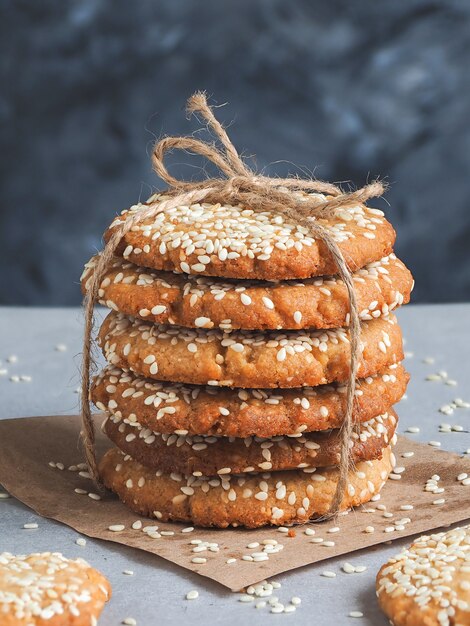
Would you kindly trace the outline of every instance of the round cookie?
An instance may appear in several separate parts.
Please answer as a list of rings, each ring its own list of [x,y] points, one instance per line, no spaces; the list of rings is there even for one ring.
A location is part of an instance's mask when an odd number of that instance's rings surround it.
[[[270,332],[236,331],[225,333],[218,329],[188,329],[163,325],[155,325],[111,312],[104,321],[99,332],[99,341],[106,359],[110,363],[148,377],[185,383],[235,387],[290,387],[313,386],[334,382],[344,382],[348,379],[350,363],[350,344],[347,330],[301,331]],[[391,315],[363,323],[361,332],[362,354],[358,370],[358,378],[374,375],[386,367],[403,359],[401,332],[395,317]]]
[[[377,595],[380,606],[394,626],[462,626],[470,624],[470,525],[456,529],[421,537],[395,557],[382,566],[377,576]]]
[[[148,469],[114,447],[106,453],[100,463],[100,473],[105,485],[116,493],[123,502],[137,513],[165,521],[172,520],[190,522],[198,526],[211,527],[243,526],[253,528],[265,525],[282,525],[307,522],[309,519],[325,515],[329,510],[338,480],[338,468],[299,470],[258,474],[231,475],[215,477],[185,477],[180,474],[165,474]],[[347,486],[341,506],[342,510],[365,503],[382,488],[394,464],[394,457],[389,448],[385,448],[381,460],[360,462],[350,473]]]
[[[0,554],[0,622],[2,626],[90,626],[95,625],[104,605],[111,597],[111,586],[105,577],[82,559],[70,560],[59,553],[44,552],[18,556],[5,552]]]
[[[235,437],[247,437],[253,435],[268,437],[339,428],[343,422],[346,405],[346,386],[337,384],[288,390],[250,389],[230,389],[207,386],[191,386],[178,383],[165,383],[138,376],[128,370],[123,370],[108,365],[94,380],[90,395],[91,399],[99,409],[132,422],[138,421],[144,427],[158,433],[190,435],[209,435]],[[394,364],[374,376],[356,381],[356,397],[353,410],[353,421],[358,422],[366,421],[382,413],[399,401],[405,392],[409,376],[402,365]]]
[[[146,467],[166,473],[177,472],[187,475],[206,476],[298,469],[309,467],[326,467],[340,464],[341,455],[341,439],[338,430],[301,434],[297,436],[280,436],[268,439],[254,436],[245,438],[179,435],[162,435],[142,427],[139,423],[121,419],[114,415],[108,418],[104,424],[104,432],[118,448]],[[352,463],[380,458],[383,448],[394,442],[394,434],[398,419],[394,411],[389,412],[363,423],[352,433],[350,454]]]
[[[193,327],[232,329],[319,329],[343,327],[349,325],[349,301],[346,286],[339,277],[321,277],[295,281],[271,283],[264,281],[225,281],[203,276],[192,276],[149,270],[117,258],[101,282],[99,293],[100,303],[124,314],[156,323]],[[408,302],[413,284],[412,273],[392,254],[359,270],[353,276],[360,317],[363,321],[386,315],[397,307]],[[91,279],[98,257],[93,257],[85,267],[81,280],[84,294]]]
[[[138,265],[161,270],[242,279],[281,280],[337,274],[337,267],[323,241],[312,237],[305,228],[288,221],[284,216],[270,212],[256,212],[248,208],[215,204],[197,204],[164,211],[154,217],[144,220],[125,235],[116,253]],[[332,217],[318,219],[318,223],[326,228],[338,244],[351,271],[378,260],[392,252],[396,233],[379,210],[362,206],[352,206],[332,210]],[[105,242],[109,240],[114,228],[123,223],[127,215],[133,214],[146,207],[148,203],[135,205],[115,218],[104,235]],[[147,202],[165,200],[165,195],[155,195]],[[316,193],[320,204],[326,197]],[[307,196],[302,192],[292,192],[299,196]]]

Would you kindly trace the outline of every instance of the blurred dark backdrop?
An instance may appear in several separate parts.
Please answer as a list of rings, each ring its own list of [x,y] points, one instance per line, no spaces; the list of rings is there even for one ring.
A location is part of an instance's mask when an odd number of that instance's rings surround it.
[[[230,127],[232,140],[271,174],[294,173],[294,163],[325,179],[362,185],[368,177],[383,176],[392,184],[384,206],[398,231],[397,251],[413,270],[417,283],[414,301],[470,301],[470,3],[458,1],[398,0],[391,2],[336,0],[77,0],[3,0],[0,6],[1,94],[0,303],[72,305],[81,301],[77,281],[84,261],[100,246],[100,234],[117,211],[148,195],[159,182],[150,170],[148,152],[154,138],[164,133],[189,133],[198,126],[185,120],[183,109],[186,98],[196,89],[206,89],[217,103],[230,102],[219,114]],[[199,172],[180,164],[192,158],[178,154],[171,172],[195,177]]]

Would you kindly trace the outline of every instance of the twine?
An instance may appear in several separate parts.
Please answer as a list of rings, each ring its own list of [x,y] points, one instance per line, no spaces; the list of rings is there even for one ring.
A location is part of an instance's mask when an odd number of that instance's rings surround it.
[[[152,156],[153,169],[168,185],[164,198],[151,201],[137,212],[128,214],[123,223],[114,229],[100,256],[90,281],[84,300],[85,323],[83,349],[81,397],[82,436],[87,464],[92,478],[100,484],[95,448],[95,434],[89,398],[91,369],[94,364],[92,354],[93,314],[101,282],[112,263],[114,255],[123,237],[142,221],[182,205],[187,206],[202,202],[215,203],[241,204],[257,212],[269,211],[281,214],[290,221],[304,227],[313,237],[322,240],[335,262],[340,276],[347,288],[350,307],[350,366],[345,417],[340,431],[341,449],[338,484],[330,507],[330,516],[338,512],[345,492],[350,464],[350,443],[353,427],[352,417],[357,372],[360,355],[360,319],[352,277],[343,253],[327,229],[315,220],[331,216],[335,209],[345,206],[364,203],[371,198],[384,194],[384,186],[379,180],[353,192],[344,192],[337,186],[323,181],[293,177],[285,179],[262,176],[250,169],[239,155],[223,127],[213,114],[204,93],[198,92],[189,98],[187,105],[188,114],[198,114],[206,123],[219,145],[190,137],[165,137],[155,144]],[[165,155],[174,150],[184,150],[199,155],[212,162],[220,172],[221,176],[198,182],[179,180],[170,175],[164,164]],[[310,192],[309,196],[296,197],[292,191]],[[324,202],[312,193],[325,194],[329,196]]]

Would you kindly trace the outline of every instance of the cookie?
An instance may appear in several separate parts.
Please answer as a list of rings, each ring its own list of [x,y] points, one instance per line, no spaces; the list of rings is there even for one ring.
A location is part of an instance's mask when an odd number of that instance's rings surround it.
[[[81,559],[69,560],[59,553],[44,552],[18,556],[5,552],[0,554],[0,622],[2,626],[95,626],[104,605],[111,596],[111,586],[104,576]]]
[[[338,468],[298,470],[258,474],[229,475],[216,477],[185,477],[180,474],[165,474],[148,469],[114,447],[106,453],[100,463],[100,473],[105,485],[117,494],[124,503],[137,513],[166,521],[171,520],[189,522],[199,526],[210,527],[244,526],[250,528],[266,525],[282,525],[306,522],[310,519],[326,514],[329,510],[338,480]],[[395,461],[390,448],[385,448],[381,460],[360,462],[350,473],[347,486],[341,506],[342,510],[365,503],[382,488]]]
[[[218,329],[188,329],[166,325],[156,325],[111,312],[104,321],[99,332],[99,341],[105,357],[109,363],[148,377],[185,383],[237,387],[288,387],[313,386],[334,382],[344,382],[348,379],[350,364],[350,343],[346,329],[315,331],[293,331],[256,333],[252,331],[236,331],[226,333]],[[363,323],[361,332],[362,352],[357,377],[374,375],[386,367],[403,359],[401,332],[395,317],[391,315]]]
[[[336,430],[301,434],[297,436],[280,436],[268,439],[255,436],[243,438],[179,435],[161,435],[141,426],[138,421],[123,420],[113,414],[104,424],[104,432],[118,448],[146,467],[168,473],[177,472],[187,475],[206,476],[295,469],[310,467],[325,467],[339,464],[341,455],[340,431]],[[360,424],[352,434],[351,461],[355,463],[380,457],[383,449],[391,443],[397,423],[397,415],[391,411]]]
[[[132,422],[138,421],[143,427],[159,433],[189,435],[209,435],[235,437],[247,437],[253,435],[268,437],[339,428],[343,421],[346,402],[346,386],[337,384],[289,390],[250,389],[241,390],[158,382],[148,378],[139,377],[127,370],[107,366],[94,380],[90,395],[97,408]],[[405,392],[409,376],[402,365],[395,364],[385,369],[378,375],[357,381],[353,417],[354,422],[362,422],[382,413],[399,401]]]
[[[404,548],[399,555],[389,560],[380,570],[377,576],[377,593],[379,604],[392,624],[396,626],[462,626],[470,624],[470,525],[448,531],[421,537],[408,548]]]
[[[306,229],[287,220],[284,216],[270,212],[255,212],[248,208],[215,204],[196,204],[191,206],[183,206],[160,213],[154,217],[144,220],[125,235],[117,251],[118,255],[140,266],[192,274],[242,279],[283,280],[337,274],[337,266],[322,240],[313,238]],[[334,209],[331,218],[318,219],[318,223],[326,228],[338,244],[351,271],[355,271],[370,262],[377,261],[392,252],[395,236],[394,230],[381,211],[363,206]],[[115,229],[127,216],[144,208],[147,204],[138,204],[116,217],[103,236],[107,242]],[[155,195],[149,201],[165,200],[164,195]],[[318,194],[319,203],[326,198]],[[306,194],[302,192],[293,192],[301,196]]]
[[[199,277],[149,270],[117,258],[101,283],[99,293],[100,303],[124,314],[156,323],[193,327],[232,329],[293,329],[312,328],[321,329],[342,327],[349,325],[349,302],[347,290],[342,280],[337,277],[321,277],[295,281],[271,283],[264,281],[223,281],[203,276]],[[392,254],[357,271],[353,276],[361,320],[370,320],[387,314],[399,306],[408,302],[413,284],[412,275],[403,263]],[[98,258],[94,256],[86,266],[82,278],[82,291],[86,291]]]

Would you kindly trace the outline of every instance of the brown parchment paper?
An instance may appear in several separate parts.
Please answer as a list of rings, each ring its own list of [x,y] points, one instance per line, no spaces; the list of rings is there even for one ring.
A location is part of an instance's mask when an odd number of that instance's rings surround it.
[[[310,542],[312,537],[305,534],[305,526],[294,527],[295,536],[290,537],[273,528],[220,530],[197,529],[187,534],[181,532],[185,525],[141,518],[145,525],[158,525],[160,530],[173,530],[175,535],[153,539],[140,530],[131,530],[131,524],[139,517],[130,511],[111,493],[103,492],[99,501],[74,493],[75,487],[96,493],[92,482],[72,471],[50,468],[49,461],[64,463],[65,468],[83,461],[79,440],[80,421],[78,416],[49,416],[0,421],[0,482],[8,492],[41,515],[64,523],[87,536],[112,541],[153,553],[185,568],[214,580],[234,591],[279,573],[336,556],[454,523],[470,517],[470,486],[463,486],[456,478],[459,473],[470,472],[470,460],[400,437],[395,451],[398,464],[407,468],[399,481],[389,480],[382,491],[381,500],[353,511],[337,520],[308,525],[315,530],[315,536],[335,541],[333,548]],[[269,561],[256,562],[242,561],[241,556],[261,550],[247,548],[247,544],[273,538],[284,545],[283,551],[269,556]],[[218,543],[221,551],[193,554],[190,542],[193,538]],[[434,474],[438,474],[445,491],[438,495],[424,491],[425,481]],[[386,533],[384,529],[405,516],[411,519],[403,530]],[[97,427],[97,449],[101,454],[110,444]],[[382,511],[376,510],[377,504],[384,504],[394,517],[384,519]],[[107,530],[112,524],[125,524],[125,530],[118,533]],[[190,563],[193,556],[204,556],[208,561],[203,564]],[[336,524],[340,527],[340,533],[328,534],[328,529]],[[402,504],[412,504],[415,508],[410,511],[399,510]],[[433,500],[445,498],[444,505],[432,505]],[[412,458],[401,457],[404,451],[415,452]],[[365,526],[373,526],[375,531],[370,534],[364,532]],[[232,564],[225,563],[230,557],[238,560]],[[102,421],[102,416],[96,416],[97,424]]]

